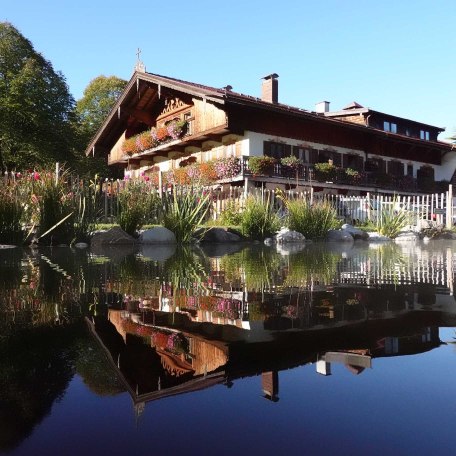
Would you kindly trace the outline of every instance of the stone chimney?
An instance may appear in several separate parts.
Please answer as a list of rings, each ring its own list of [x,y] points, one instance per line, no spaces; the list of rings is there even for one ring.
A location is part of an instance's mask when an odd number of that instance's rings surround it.
[[[278,80],[279,74],[274,73],[261,78],[263,79],[262,87],[262,91],[261,100],[272,103],[278,103]]]
[[[316,113],[325,113],[329,112],[329,108],[330,102],[326,101],[322,101],[318,103],[316,103],[315,108]]]

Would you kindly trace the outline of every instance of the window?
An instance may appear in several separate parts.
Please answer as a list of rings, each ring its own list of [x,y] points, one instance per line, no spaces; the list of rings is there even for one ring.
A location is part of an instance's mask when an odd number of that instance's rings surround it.
[[[263,154],[274,158],[279,159],[282,157],[286,157],[291,155],[291,146],[284,143],[273,142],[271,141],[265,141],[263,148]]]
[[[292,150],[292,154],[297,158],[302,160],[304,164],[309,162],[309,155],[308,150],[300,146],[293,146]]]
[[[407,167],[407,176],[413,177],[413,166],[412,164],[408,164]]]
[[[424,140],[429,141],[430,137],[429,131],[424,130],[420,130],[420,139]]]
[[[188,135],[192,135],[193,133],[193,123],[192,121],[193,119],[191,115],[191,112],[185,112],[183,116],[184,121],[186,121],[188,126],[187,129],[187,133]]]
[[[393,133],[397,133],[397,124],[392,122],[386,121],[384,121],[384,131],[385,131]]]
[[[404,175],[404,164],[401,162],[396,160],[392,160],[388,162],[388,174],[398,177],[403,177]]]

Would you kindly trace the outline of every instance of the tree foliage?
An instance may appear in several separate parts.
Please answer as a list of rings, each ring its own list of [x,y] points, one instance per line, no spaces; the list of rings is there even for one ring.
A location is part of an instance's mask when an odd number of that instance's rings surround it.
[[[3,169],[10,168],[20,169],[37,165],[45,165],[54,161],[70,161],[73,157],[74,133],[74,100],[70,93],[64,77],[60,72],[54,71],[53,67],[14,26],[6,22],[0,22],[0,165]]]
[[[100,75],[90,82],[84,91],[83,96],[77,103],[76,108],[81,124],[81,129],[86,139],[86,143],[95,134],[123,91],[128,82],[115,76],[107,76]]]

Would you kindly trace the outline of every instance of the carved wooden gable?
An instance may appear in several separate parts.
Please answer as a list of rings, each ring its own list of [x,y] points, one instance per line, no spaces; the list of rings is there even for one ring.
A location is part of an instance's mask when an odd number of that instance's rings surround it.
[[[191,107],[191,104],[177,96],[172,97],[168,97],[165,101],[165,105],[160,113],[157,118],[159,120],[168,117],[172,117],[182,111]]]

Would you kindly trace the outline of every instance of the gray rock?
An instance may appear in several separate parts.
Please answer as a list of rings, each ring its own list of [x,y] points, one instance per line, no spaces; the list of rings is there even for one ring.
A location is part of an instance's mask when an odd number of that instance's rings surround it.
[[[396,241],[394,242],[415,242],[419,240],[419,234],[413,231],[405,231],[399,233],[394,240]]]
[[[200,237],[200,242],[205,243],[203,242],[220,243],[239,242],[244,240],[241,235],[224,228],[218,227],[213,227],[206,230],[199,230],[195,233],[195,237]]]
[[[301,242],[305,242],[305,238],[304,235],[298,232],[290,230],[287,228],[281,228],[281,230],[274,236],[274,240],[279,244],[292,243]]]
[[[176,238],[173,232],[164,227],[158,226],[146,230],[141,233],[138,240],[142,244],[176,244]]]
[[[354,240],[353,236],[347,231],[345,230],[329,230],[327,234],[326,239],[327,241],[336,242],[353,242]]]
[[[385,236],[381,235],[377,232],[370,232],[368,233],[369,237],[369,242],[386,242],[391,241],[391,239]]]
[[[274,240],[271,238],[268,238],[264,239],[264,244],[268,246],[270,246],[274,244]]]
[[[140,252],[143,257],[151,259],[155,261],[162,262],[173,256],[176,250],[176,244],[169,244],[159,245],[145,244],[140,246]]]
[[[369,234],[366,232],[349,224],[343,224],[341,228],[344,231],[346,231],[350,233],[354,239],[355,240],[362,240],[367,241],[369,238]]]
[[[282,255],[285,256],[298,253],[306,249],[307,244],[303,242],[301,243],[295,243],[277,244],[276,246],[276,252]]]
[[[122,245],[135,244],[136,240],[125,232],[119,227],[114,227],[106,231],[101,232],[97,232],[92,236],[91,243],[92,247],[96,246],[105,245]]]
[[[75,244],[74,243],[74,247],[80,249],[84,249],[89,247],[89,245],[87,243],[83,242],[79,242]]]

